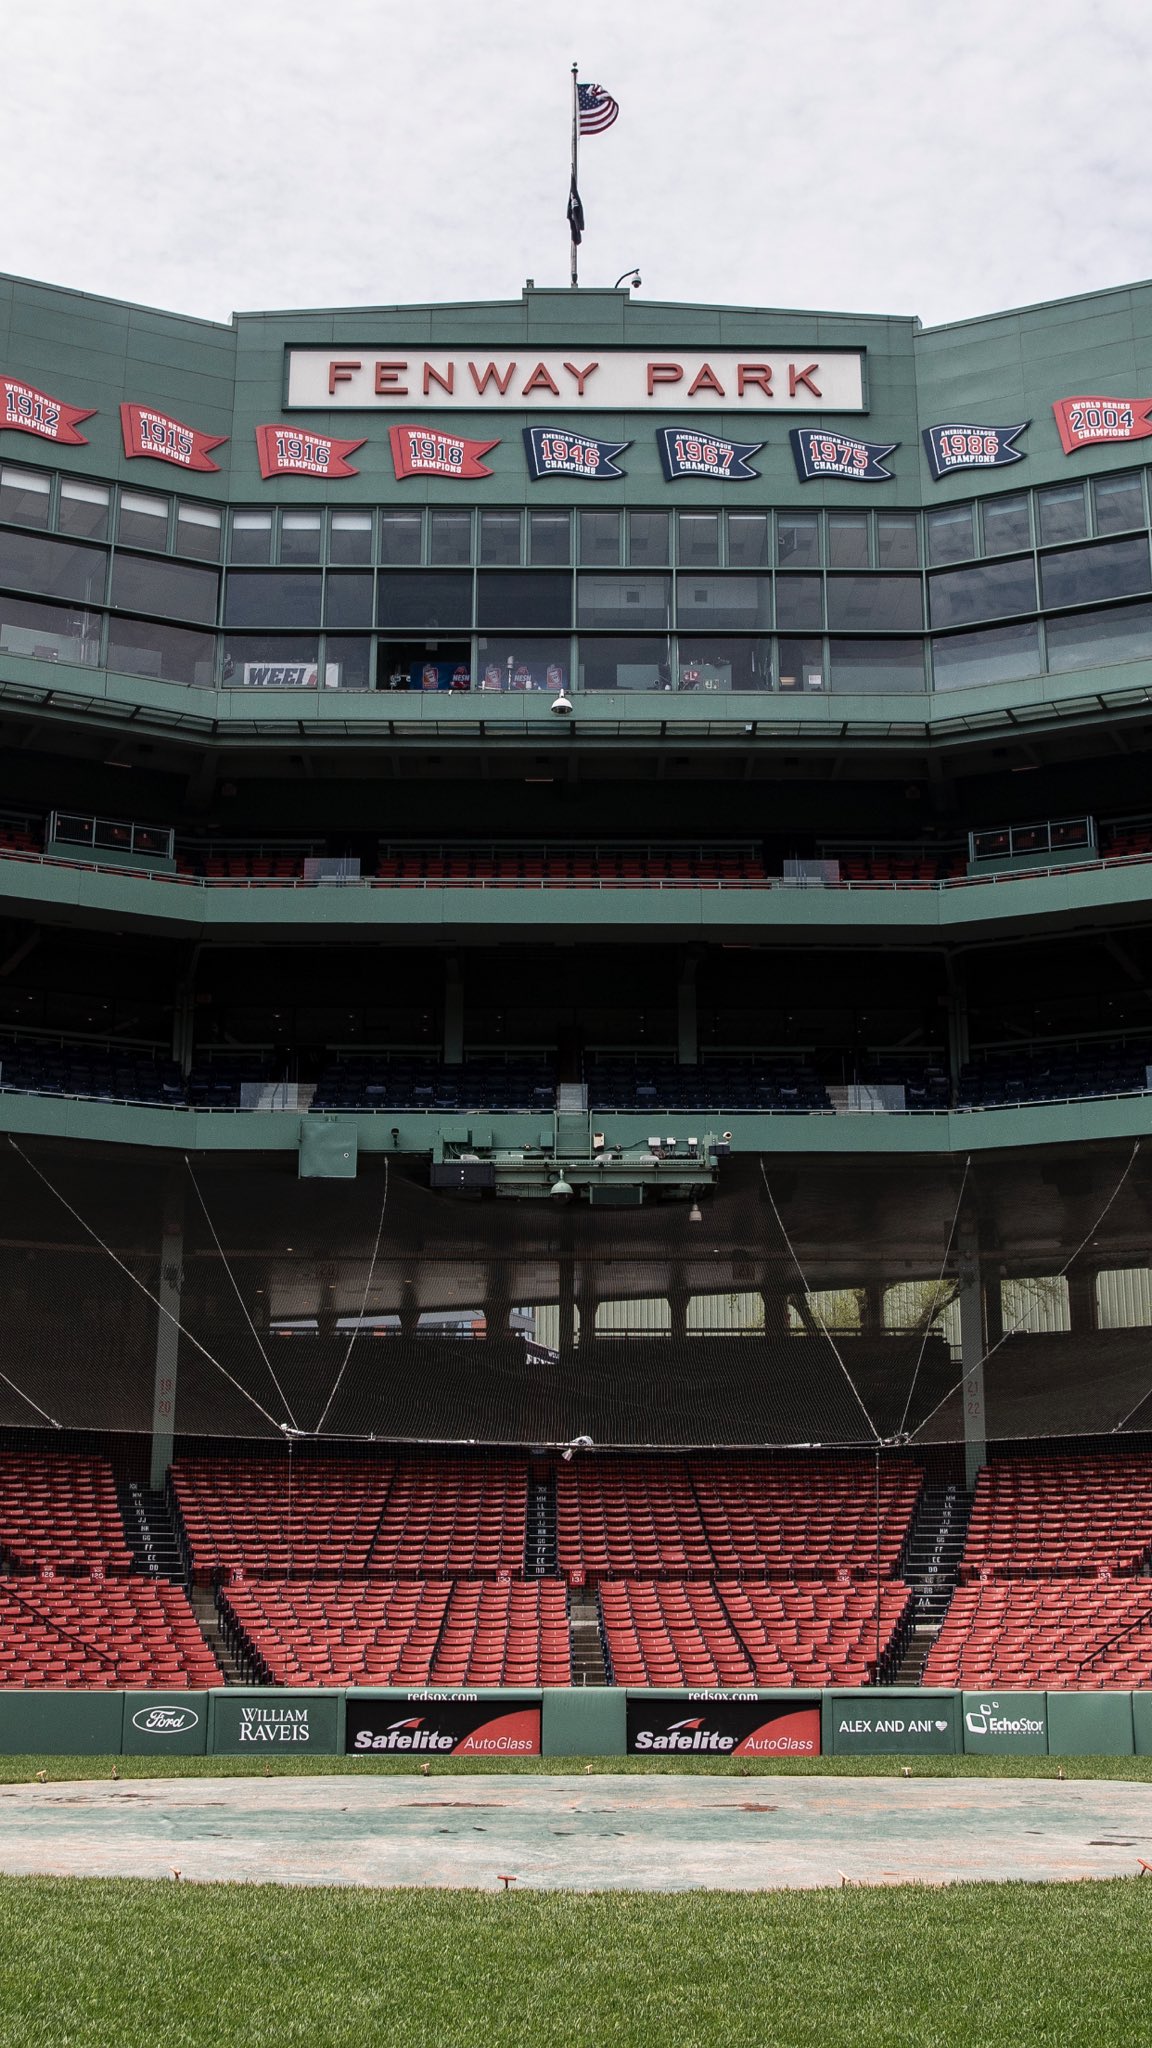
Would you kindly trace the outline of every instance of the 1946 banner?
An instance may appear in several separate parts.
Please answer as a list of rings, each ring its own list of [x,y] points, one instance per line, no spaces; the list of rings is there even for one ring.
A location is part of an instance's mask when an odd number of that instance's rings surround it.
[[[1134,441],[1152,435],[1152,398],[1123,398],[1100,396],[1074,396],[1055,401],[1053,409],[1064,452],[1069,455],[1082,447],[1103,443]]]
[[[0,382],[3,392],[3,416],[0,420],[0,428],[30,433],[63,445],[88,445],[87,438],[76,431],[78,423],[93,416],[95,409],[72,406],[20,381],[5,377]]]
[[[1024,454],[1013,443],[1031,422],[1026,421],[1012,426],[979,425],[964,423],[947,423],[924,428],[922,437],[932,475],[937,479],[959,469],[1005,466],[1024,459]]]
[[[537,480],[554,474],[571,476],[593,481],[605,481],[622,477],[626,473],[618,465],[617,459],[631,443],[596,439],[549,426],[534,427],[523,429],[528,469],[531,477]]]
[[[832,476],[863,482],[890,481],[893,472],[883,465],[899,443],[875,443],[817,429],[793,429],[789,436],[799,479],[803,481]]]
[[[395,473],[398,480],[419,476],[440,476],[455,479],[487,478],[493,471],[480,460],[499,444],[498,440],[479,441],[460,437],[436,428],[407,424],[390,427],[389,435]]]
[[[666,480],[672,481],[682,477],[700,476],[719,481],[741,481],[755,478],[761,473],[750,466],[750,460],[764,445],[763,440],[751,443],[737,442],[701,433],[697,427],[670,427],[658,430],[657,439],[661,462]]]
[[[211,451],[225,443],[228,437],[223,435],[210,435],[156,411],[133,403],[123,403],[120,407],[124,451],[128,458],[146,457],[167,462],[187,470],[216,473],[220,466],[209,458]]]
[[[289,425],[265,424],[256,426],[255,432],[261,476],[266,480],[277,476],[298,474],[330,480],[352,477],[360,473],[345,459],[364,444],[364,439],[339,439]]]

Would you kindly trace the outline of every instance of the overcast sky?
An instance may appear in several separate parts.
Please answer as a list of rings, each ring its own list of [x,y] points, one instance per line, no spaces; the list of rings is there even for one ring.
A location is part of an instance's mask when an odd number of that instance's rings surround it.
[[[41,0],[33,10],[8,2],[0,177],[5,194],[0,269],[89,291],[220,319],[236,310],[517,296],[528,275],[540,285],[566,285],[571,62],[620,102],[617,125],[582,145],[580,182],[587,220],[580,281],[605,286],[638,261],[649,298],[910,313],[931,324],[1152,275],[1152,11],[1143,0],[730,0],[406,0]]]

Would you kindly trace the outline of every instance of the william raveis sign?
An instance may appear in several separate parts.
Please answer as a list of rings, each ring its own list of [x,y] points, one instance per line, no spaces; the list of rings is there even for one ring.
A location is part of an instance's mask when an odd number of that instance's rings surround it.
[[[370,410],[421,403],[438,409],[522,411],[527,408],[603,411],[659,409],[765,412],[855,412],[864,410],[863,355],[856,351],[669,351],[658,355],[629,350],[551,350],[539,355],[535,349],[432,352],[398,343],[385,352],[353,347],[338,350],[289,349],[286,404],[297,408]]]

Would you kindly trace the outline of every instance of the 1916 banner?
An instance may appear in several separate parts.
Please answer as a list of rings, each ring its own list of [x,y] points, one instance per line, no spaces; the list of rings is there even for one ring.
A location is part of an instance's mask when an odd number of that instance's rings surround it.
[[[899,443],[875,443],[822,430],[824,429],[792,429],[789,436],[799,479],[805,481],[830,476],[862,482],[891,481],[892,471],[883,465]]]
[[[1152,435],[1152,398],[1123,398],[1100,396],[1075,396],[1054,402],[1053,409],[1064,452],[1069,455],[1082,447],[1103,443],[1135,441]]]
[[[701,476],[718,481],[741,481],[754,479],[761,473],[750,466],[750,460],[765,444],[761,441],[751,443],[737,442],[701,433],[697,427],[671,427],[658,429],[657,442],[665,478],[670,482],[683,477]]]
[[[339,439],[289,425],[265,424],[256,426],[255,432],[261,476],[266,480],[277,476],[298,474],[330,480],[352,477],[360,473],[345,459],[364,444],[364,439]]]
[[[457,436],[437,428],[407,424],[388,428],[395,473],[398,480],[419,476],[440,476],[455,479],[488,478],[494,472],[480,460],[499,444],[498,440],[479,441]]]
[[[964,423],[946,423],[922,429],[922,437],[932,475],[937,480],[955,470],[1009,465],[1024,459],[1024,454],[1013,443],[1031,422],[1025,421],[1011,426],[979,425]]]
[[[124,452],[128,458],[146,457],[167,462],[191,471],[217,472],[220,466],[209,458],[211,451],[225,443],[229,437],[222,435],[210,435],[156,411],[133,403],[123,403],[120,407]]]
[[[78,423],[94,415],[95,409],[72,406],[18,380],[4,377],[0,382],[3,393],[3,415],[0,419],[0,429],[26,432],[55,442],[59,445],[88,445],[87,438],[76,431]]]
[[[547,426],[523,429],[529,475],[537,480],[554,474],[571,476],[591,481],[606,481],[622,477],[625,473],[618,465],[617,458],[632,444],[598,439]]]

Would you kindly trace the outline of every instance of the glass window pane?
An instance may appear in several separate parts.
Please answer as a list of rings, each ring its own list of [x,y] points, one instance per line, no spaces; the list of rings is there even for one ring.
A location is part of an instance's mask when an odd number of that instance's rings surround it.
[[[218,561],[220,554],[222,515],[218,508],[183,502],[177,504],[176,552],[211,561]]]
[[[116,539],[124,545],[163,550],[167,547],[169,504],[168,498],[133,492],[121,491]]]
[[[434,647],[424,640],[396,645],[381,644],[377,651],[377,671],[378,687],[396,690],[460,692],[469,690],[472,684],[470,647],[466,640],[455,644],[438,636]]]
[[[51,478],[47,473],[21,470],[7,466],[0,468],[0,519],[37,527],[46,527],[50,524]]]
[[[283,564],[306,564],[319,563],[321,556],[322,515],[319,510],[311,511],[285,511],[281,517],[280,560]]]
[[[1031,545],[1029,501],[1026,493],[1009,497],[993,498],[985,501],[981,508],[983,546],[985,554],[999,554],[1027,548]]]
[[[771,643],[767,638],[727,639],[710,636],[695,638],[681,636],[679,643],[678,689],[682,691],[730,691],[741,692],[770,689],[772,684]]]
[[[215,642],[213,635],[177,627],[113,616],[109,621],[108,669],[117,672],[207,688],[212,686]]]
[[[1047,606],[1069,605],[1143,593],[1152,587],[1149,574],[1149,544],[1145,536],[1041,556],[1040,562],[1042,603]]]
[[[446,572],[426,571],[417,576],[383,573],[378,578],[377,603],[378,623],[383,626],[423,629],[433,631],[449,627],[467,627],[471,624],[472,594],[472,572]]]
[[[616,577],[580,575],[577,580],[577,618],[579,624],[590,627],[643,629],[667,626],[670,622],[671,580],[669,576],[620,576]]]
[[[219,577],[216,571],[171,561],[131,555],[118,551],[114,560],[111,603],[125,609],[152,612],[205,624],[215,624],[217,610]]]
[[[417,511],[407,512],[385,511],[380,513],[380,561],[392,565],[419,564],[421,557],[421,513]]]
[[[269,562],[271,558],[272,515],[270,511],[239,511],[232,514],[230,544],[230,560],[240,564],[261,564]]]
[[[1139,604],[1096,613],[1086,613],[1051,619],[1046,627],[1049,672],[1058,673],[1152,658],[1152,604]]]
[[[670,518],[668,513],[656,511],[630,511],[627,515],[627,531],[628,561],[630,566],[665,566],[670,558]]]
[[[100,614],[32,602],[15,597],[0,596],[0,651],[21,657],[88,667],[99,666],[101,622]]]
[[[111,493],[108,487],[63,477],[61,481],[58,515],[58,531],[97,540],[106,539],[108,531]]]
[[[478,643],[477,678],[480,691],[526,691],[549,690],[554,694],[569,682],[570,643],[567,637],[525,638],[518,636],[482,636]]]
[[[801,639],[780,638],[778,645],[778,688],[782,691],[813,693],[823,691],[826,686],[823,645],[819,638]]]
[[[534,566],[560,566],[571,562],[571,520],[568,512],[532,511],[529,515],[529,559]]]
[[[976,555],[972,504],[942,507],[928,511],[926,517],[929,564],[935,565],[971,559]]]
[[[849,568],[869,568],[869,520],[867,514],[845,514],[829,512],[828,517],[828,563],[830,567]]]
[[[967,623],[1034,610],[1036,602],[1034,569],[1032,559],[979,566],[935,575],[929,578],[931,624],[936,627]]]
[[[579,561],[586,566],[616,566],[620,563],[621,523],[620,515],[618,511],[585,512],[579,514]]]
[[[662,638],[627,638],[620,639],[583,639],[580,643],[580,686],[582,690],[670,690],[673,684],[668,641]]]
[[[367,510],[346,512],[333,512],[330,517],[329,560],[336,564],[370,564],[372,559],[372,513]],[[417,553],[419,548],[419,535],[417,526]]]
[[[822,578],[817,575],[780,573],[776,580],[776,624],[782,631],[793,632],[820,628],[822,624]]]
[[[229,571],[226,584],[224,617],[226,625],[233,627],[256,626],[287,628],[320,626],[321,578],[320,573],[288,572]]]
[[[715,513],[682,513],[678,515],[677,530],[678,559],[681,566],[696,567],[718,566],[720,557],[720,516]]]
[[[429,515],[430,543],[429,559],[435,565],[468,564],[471,560],[471,514],[465,511],[432,510]]]
[[[1022,623],[933,640],[934,687],[940,691],[1017,681],[1042,673],[1038,624],[1034,621]]]
[[[325,644],[325,687],[347,690],[365,691],[371,689],[372,641],[367,637],[345,637],[328,635]]]
[[[521,530],[520,514],[516,511],[483,510],[480,514],[480,560],[483,564],[518,566],[521,559]]]
[[[1141,475],[1138,471],[1122,476],[1094,479],[1091,484],[1096,530],[1102,534],[1122,531],[1145,526],[1145,515]]]
[[[99,604],[104,598],[107,557],[105,550],[63,540],[54,540],[27,533],[0,531],[0,583],[50,596]]]
[[[325,601],[325,618],[327,626],[345,628],[370,627],[373,619],[373,576],[370,572],[330,572],[327,578]]]
[[[226,687],[293,689],[316,689],[318,680],[318,638],[314,635],[299,636],[278,632],[258,635],[226,635],[224,643],[223,678]]]
[[[690,627],[711,626],[751,631],[771,625],[771,601],[770,578],[738,575],[695,576],[682,570],[677,579],[677,608],[679,625]]]
[[[819,515],[794,515],[777,513],[777,563],[784,567],[819,567],[821,562]]]
[[[827,579],[828,627],[857,631],[876,630],[919,630],[923,623],[921,585],[918,577],[879,574],[863,576],[830,575]]]
[[[534,628],[567,627],[571,624],[572,591],[570,571],[549,572],[536,570],[525,572],[481,571],[477,579],[477,622],[480,627],[496,626]]]
[[[877,560],[880,567],[892,569],[915,567],[919,561],[918,523],[915,514],[881,514],[877,515]]]
[[[923,643],[919,640],[833,640],[829,644],[832,690],[839,693],[898,694],[918,692],[924,690],[924,666]]]
[[[1076,483],[1037,491],[1039,526],[1039,537],[1042,544],[1080,539],[1086,537],[1087,531],[1085,496],[1082,483]]]
[[[769,566],[768,514],[764,513],[729,513],[727,522],[728,560],[731,567],[738,568],[760,568]]]

